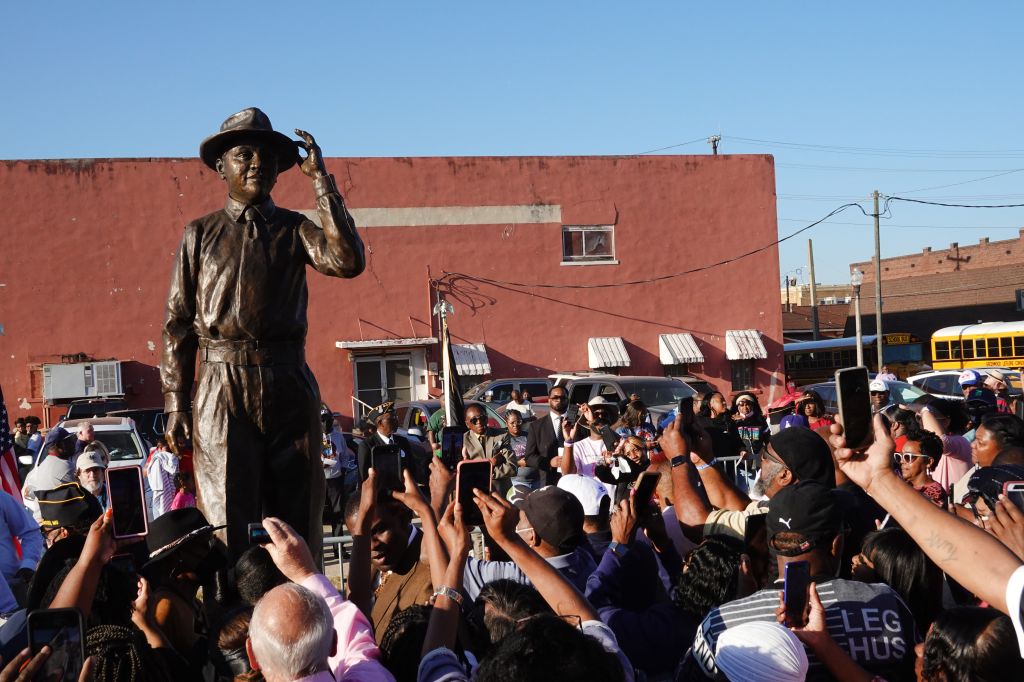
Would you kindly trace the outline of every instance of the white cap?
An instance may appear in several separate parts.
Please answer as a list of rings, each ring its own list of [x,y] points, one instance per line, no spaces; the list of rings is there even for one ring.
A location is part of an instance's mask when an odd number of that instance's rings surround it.
[[[98,467],[106,469],[107,467],[102,458],[102,453],[94,450],[94,451],[85,452],[78,457],[76,464],[76,468],[79,470],[84,471],[88,469]]]
[[[563,475],[558,481],[557,487],[569,492],[581,502],[585,516],[597,516],[600,512],[602,498],[610,497],[606,486],[601,482],[593,478],[576,474]]]
[[[737,682],[758,682],[765,680],[784,682],[805,680],[809,665],[806,650],[794,633],[778,623],[763,621],[751,621],[730,627],[723,631],[717,640],[715,658],[717,667],[729,680]]]
[[[869,392],[885,392],[889,390],[888,386],[885,382],[881,380],[875,379],[870,382],[869,387]]]
[[[602,396],[596,396],[589,401],[588,400],[588,405],[592,406],[613,404]]]

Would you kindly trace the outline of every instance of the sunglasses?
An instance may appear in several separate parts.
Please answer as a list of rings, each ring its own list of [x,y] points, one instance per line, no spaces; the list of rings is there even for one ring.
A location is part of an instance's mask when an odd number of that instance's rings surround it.
[[[486,423],[486,418],[482,417],[473,417],[475,418],[470,418],[468,419],[469,423],[477,424],[478,423]]]
[[[914,458],[923,457],[928,458],[928,455],[921,454],[917,453],[907,452],[900,452],[893,455],[894,459],[897,463],[911,463]]]

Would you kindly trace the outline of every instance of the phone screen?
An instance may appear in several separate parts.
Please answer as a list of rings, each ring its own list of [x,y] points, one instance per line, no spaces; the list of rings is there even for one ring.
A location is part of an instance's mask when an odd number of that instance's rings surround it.
[[[852,449],[864,448],[873,441],[873,431],[868,372],[864,366],[839,370],[835,374],[839,412],[842,419],[843,430],[847,446]]]
[[[579,419],[580,416],[579,405],[570,405],[565,416],[565,422],[571,426],[575,425]],[[562,436],[561,433],[557,434],[557,435],[560,440]]]
[[[784,584],[784,598],[786,621],[786,625],[792,627],[799,627],[805,624],[805,612],[809,597],[810,575],[809,563],[805,561],[790,562],[785,565]]]
[[[73,608],[61,609],[37,610],[28,615],[28,634],[29,644],[32,655],[37,654],[45,644],[51,647],[52,653],[44,664],[36,679],[60,681],[65,680],[78,681],[85,659],[83,625],[80,612]]]
[[[262,523],[248,523],[248,536],[250,545],[261,545],[270,544],[271,540],[268,531],[263,527]]]
[[[401,469],[401,451],[398,445],[380,445],[373,448],[371,453],[372,465],[376,473],[378,485],[378,490],[404,490]]]
[[[1007,499],[1015,505],[1019,509],[1024,511],[1024,481],[1008,481],[1004,483],[1003,492]]]
[[[491,491],[491,462],[487,460],[464,460],[458,463],[456,488],[458,502],[462,505],[463,523],[467,526],[481,525],[483,521],[482,514],[474,501],[473,488],[486,492]]]
[[[634,502],[638,506],[638,514],[641,506],[645,507],[651,500],[659,482],[661,476],[661,472],[656,472],[646,471],[640,475],[635,487]]]
[[[112,557],[109,563],[110,568],[131,576],[135,576],[137,573],[134,557],[130,554],[119,554]]]
[[[465,427],[443,427],[441,433],[441,458],[442,462],[450,471],[454,472],[458,463],[462,458],[462,452],[464,445],[464,439],[466,431]]]
[[[148,526],[141,468],[137,466],[128,467],[108,468],[106,472],[107,487],[113,516],[113,537],[118,538],[144,537],[148,531]]]

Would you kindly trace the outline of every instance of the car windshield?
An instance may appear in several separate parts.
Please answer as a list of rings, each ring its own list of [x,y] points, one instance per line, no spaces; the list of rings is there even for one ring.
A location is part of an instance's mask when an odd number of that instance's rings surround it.
[[[635,393],[646,406],[664,405],[674,405],[682,398],[694,396],[696,392],[684,383],[669,379],[661,381],[639,381],[635,382],[625,381],[618,383],[627,397]]]
[[[901,404],[909,404],[918,398],[926,394],[924,391],[911,384],[899,382],[889,382],[890,392],[890,398],[894,403]]]
[[[463,393],[462,396],[465,399],[471,399],[488,384],[491,382],[489,381],[485,381],[472,386]]]
[[[139,460],[145,456],[141,451],[130,433],[126,432],[107,432],[97,431],[94,436],[106,446],[110,454],[110,461],[118,461]]]

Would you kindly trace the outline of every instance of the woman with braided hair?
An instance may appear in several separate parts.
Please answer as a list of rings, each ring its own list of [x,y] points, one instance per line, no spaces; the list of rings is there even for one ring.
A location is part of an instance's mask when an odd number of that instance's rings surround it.
[[[145,635],[137,628],[118,625],[99,625],[89,629],[86,634],[86,650],[88,655],[94,657],[93,672],[95,682],[134,682],[138,681],[155,682],[174,682],[190,678],[177,676],[185,671],[179,670],[175,674],[167,663],[167,659],[150,646]]]

